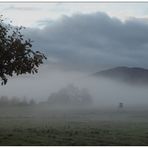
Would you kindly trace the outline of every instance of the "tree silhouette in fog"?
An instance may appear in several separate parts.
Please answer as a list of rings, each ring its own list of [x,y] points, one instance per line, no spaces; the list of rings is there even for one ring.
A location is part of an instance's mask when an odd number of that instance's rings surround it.
[[[38,72],[38,68],[40,64],[42,64],[44,59],[46,59],[45,55],[39,51],[33,51],[32,48],[32,40],[30,39],[25,39],[23,34],[21,32],[22,29],[24,29],[24,27],[14,27],[9,24],[4,23],[4,21],[1,15],[0,20],[0,72],[1,84],[3,85],[7,83],[8,77],[8,76],[19,75],[29,73],[29,74],[33,74]]]
[[[54,104],[63,105],[88,105],[92,104],[92,99],[91,95],[90,95],[88,90],[86,88],[84,89],[79,89],[79,88],[74,86],[74,85],[71,84],[66,87],[59,90],[58,92],[52,93],[51,94],[48,99],[48,103],[54,105]]]

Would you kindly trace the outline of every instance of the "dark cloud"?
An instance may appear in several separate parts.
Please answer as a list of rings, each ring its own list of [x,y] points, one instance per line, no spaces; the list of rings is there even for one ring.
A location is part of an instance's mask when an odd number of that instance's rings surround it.
[[[44,52],[51,57],[57,59],[57,64],[64,65],[69,68],[83,70],[97,70],[100,66],[104,67],[125,65],[126,66],[139,66],[148,68],[148,64],[147,60],[148,56],[148,24],[146,18],[145,20],[134,18],[128,20],[123,22],[116,18],[109,17],[106,13],[97,12],[99,13],[87,14],[77,14],[70,17],[64,16],[60,19],[48,25],[48,20],[45,28],[41,30],[35,29],[27,29],[30,30],[26,33],[35,41],[34,47],[38,49],[45,49]]]

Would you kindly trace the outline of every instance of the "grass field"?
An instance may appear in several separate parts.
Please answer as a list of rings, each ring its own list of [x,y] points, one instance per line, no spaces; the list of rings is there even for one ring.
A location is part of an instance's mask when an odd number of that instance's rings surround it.
[[[120,146],[125,145],[134,145],[132,146],[141,145],[148,145],[148,115],[146,110],[138,110],[140,111],[128,110],[124,111],[110,110],[105,111],[97,109],[93,109],[61,110],[56,110],[50,109],[46,107],[41,107],[38,106],[34,107],[0,107],[0,145],[45,145],[60,146],[73,145],[82,146],[86,145],[90,146],[95,145],[111,145],[115,146],[116,145]]]

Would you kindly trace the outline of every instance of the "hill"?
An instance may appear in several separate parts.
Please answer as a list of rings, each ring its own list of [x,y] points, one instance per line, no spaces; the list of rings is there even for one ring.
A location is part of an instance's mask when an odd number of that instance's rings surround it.
[[[114,68],[105,70],[98,72],[92,75],[99,77],[111,78],[111,79],[124,82],[132,84],[137,84],[148,85],[148,69],[141,68],[137,67],[116,67]]]

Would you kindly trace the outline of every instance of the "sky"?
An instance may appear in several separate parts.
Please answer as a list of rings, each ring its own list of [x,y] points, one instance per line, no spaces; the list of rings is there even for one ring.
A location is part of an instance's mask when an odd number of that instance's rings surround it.
[[[57,3],[29,3],[21,3],[17,2],[19,3],[0,3],[0,13],[4,15],[4,17],[5,17],[13,21],[13,24],[18,25],[22,25],[28,27],[35,27],[42,28],[47,22],[49,23],[53,21],[57,20],[64,15],[69,16],[71,16],[78,13],[83,14],[87,14],[94,13],[100,11],[100,12],[104,12],[110,16],[112,17],[116,17],[122,20],[123,21],[130,18],[134,17],[141,18],[147,18],[148,16],[147,4],[145,3],[100,3],[102,2],[94,3],[74,3],[70,2],[64,3],[61,2]]]
[[[6,20],[6,22],[12,21],[12,25],[17,26],[21,25],[27,27],[24,33],[26,37],[31,38],[34,42],[34,49],[40,49],[45,52],[48,58],[50,65],[73,70],[90,71],[97,71],[104,68],[119,66],[138,66],[148,68],[148,64],[147,60],[148,54],[147,47],[148,49],[148,3],[100,3],[102,2],[94,3],[74,3],[70,2],[64,3],[61,2],[57,3],[29,3],[0,3],[0,12]]]
[[[31,38],[33,41],[33,50],[40,50],[45,53],[48,59],[46,63],[40,69],[39,73],[35,76],[24,76],[17,78],[15,77],[9,80],[7,85],[3,87],[0,91],[1,94],[19,94],[26,95],[28,91],[34,88],[39,88],[37,94],[35,95],[44,94],[48,95],[48,83],[53,84],[52,88],[56,91],[57,86],[64,85],[76,79],[84,74],[88,75],[101,70],[118,66],[142,67],[148,69],[148,61],[147,63],[148,55],[148,3],[106,3],[97,2],[99,3],[71,3],[61,3],[63,2],[55,3],[6,3],[0,3],[0,12],[7,23],[11,21],[13,26],[24,26],[27,28],[23,32],[26,38]],[[23,91],[17,92],[17,89],[22,89]],[[42,86],[45,84],[46,88]],[[68,79],[66,83],[66,79]],[[34,89],[35,93],[36,89]]]

